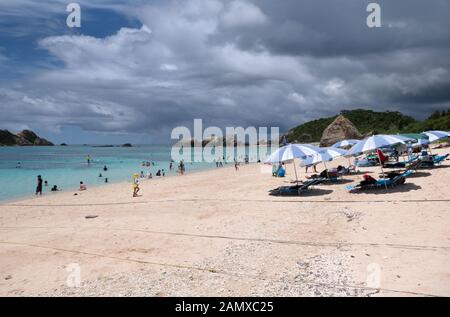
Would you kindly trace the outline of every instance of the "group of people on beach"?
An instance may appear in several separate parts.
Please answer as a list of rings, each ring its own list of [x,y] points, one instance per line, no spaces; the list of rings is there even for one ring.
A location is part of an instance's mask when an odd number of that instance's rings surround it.
[[[43,190],[43,186],[46,187],[48,187],[48,181],[44,180],[46,181],[43,180],[41,175],[38,175],[37,178],[37,184],[35,194],[37,195],[35,196],[42,195]],[[61,190],[56,186],[58,185],[53,185],[52,189],[51,187],[51,192],[56,192]]]

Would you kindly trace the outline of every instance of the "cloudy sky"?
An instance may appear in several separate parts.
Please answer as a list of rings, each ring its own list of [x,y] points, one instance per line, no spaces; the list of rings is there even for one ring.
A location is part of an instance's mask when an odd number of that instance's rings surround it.
[[[382,28],[368,28],[366,6],[371,1],[359,0],[146,0],[129,1],[111,0],[78,0],[82,11],[81,28],[68,29],[66,6],[70,1],[52,0],[0,0],[0,127],[16,131],[28,127],[57,142],[80,143],[166,143],[170,141],[170,131],[177,126],[191,126],[194,118],[202,118],[205,125],[226,126],[278,126],[284,131],[305,121],[335,114],[343,109],[368,108],[375,110],[398,110],[420,119],[437,109],[450,108],[450,0],[377,0],[382,9]]]

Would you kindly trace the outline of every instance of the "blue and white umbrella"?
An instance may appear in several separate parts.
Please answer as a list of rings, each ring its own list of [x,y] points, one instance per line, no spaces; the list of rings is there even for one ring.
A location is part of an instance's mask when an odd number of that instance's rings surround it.
[[[352,146],[357,143],[359,142],[359,140],[351,139],[347,139],[349,140],[344,140],[336,143],[333,145],[331,146],[334,148],[343,148],[347,147]]]
[[[441,139],[448,138],[450,135],[448,132],[442,131],[428,131],[423,133],[429,137],[429,141],[432,142],[434,142]]]
[[[303,158],[314,155],[322,153],[324,151],[320,148],[312,145],[306,144],[289,144],[278,149],[273,153],[266,159],[265,163],[276,163],[290,161],[296,158]]]
[[[391,146],[397,144],[404,144],[409,141],[414,141],[414,139],[409,138],[398,135],[375,135],[360,141],[351,148],[347,153],[347,155],[354,155],[352,156],[358,155],[372,151],[384,147]]]
[[[413,139],[398,135],[375,135],[361,141],[356,144],[348,151],[347,155],[358,155],[379,149],[380,148],[394,145],[399,144],[404,144],[415,140]],[[380,164],[381,170],[384,175],[382,164]],[[387,190],[387,186],[385,182],[386,188]]]
[[[425,139],[420,139],[416,142],[411,144],[411,147],[415,148],[420,147],[427,145],[431,143],[429,140]]]
[[[336,148],[320,148],[322,152],[311,156],[306,157],[301,159],[301,166],[310,166],[315,165],[322,162],[327,162],[331,161],[335,158],[346,155],[347,151],[342,149]]]
[[[295,158],[306,158],[307,156],[311,156],[319,154],[323,151],[321,148],[312,145],[306,144],[289,144],[278,149],[273,153],[266,159],[265,163],[270,164],[283,162],[295,160]],[[294,161],[294,168],[296,177],[296,181],[298,182],[298,178],[296,169]]]

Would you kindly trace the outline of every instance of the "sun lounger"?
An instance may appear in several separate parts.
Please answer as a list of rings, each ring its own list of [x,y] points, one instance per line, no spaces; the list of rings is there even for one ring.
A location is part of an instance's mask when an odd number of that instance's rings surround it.
[[[353,192],[363,190],[380,189],[388,187],[393,187],[404,184],[406,180],[406,176],[407,177],[414,173],[412,172],[414,171],[405,171],[405,172],[391,179],[380,179],[376,181],[376,183],[365,185],[364,186],[358,185],[354,186],[350,185],[345,187],[349,192]]]
[[[416,156],[413,157],[403,162],[387,162],[383,164],[383,167],[386,168],[404,168],[418,160],[418,157]]]
[[[437,156],[433,158],[433,162],[435,166],[438,165],[439,165],[445,160],[449,157],[449,154],[448,154],[441,156]]]
[[[322,179],[315,179],[311,180],[308,180],[301,184],[293,186],[282,186],[275,189],[269,191],[269,194],[275,196],[296,196],[300,195],[304,192],[309,190],[313,187],[311,186],[317,185],[323,182]]]

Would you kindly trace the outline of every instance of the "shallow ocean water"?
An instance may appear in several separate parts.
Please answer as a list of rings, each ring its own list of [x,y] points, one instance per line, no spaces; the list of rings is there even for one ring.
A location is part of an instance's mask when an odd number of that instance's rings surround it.
[[[174,169],[170,172],[169,167],[171,159],[171,146],[165,145],[145,145],[132,147],[57,146],[51,147],[0,147],[0,200],[2,201],[34,195],[38,175],[48,182],[48,187],[44,187],[44,194],[50,192],[51,186],[56,185],[64,191],[77,189],[81,180],[88,186],[95,186],[104,184],[107,176],[109,184],[123,181],[132,180],[132,174],[150,171],[154,176],[159,169],[164,169],[167,176],[176,174],[177,163],[174,163]],[[213,163],[186,163],[186,172],[216,167]],[[141,166],[143,161],[155,162],[155,166],[145,167]],[[88,165],[86,159],[89,154],[93,162]],[[102,171],[106,164],[108,171]],[[19,161],[21,167],[17,168]],[[103,177],[99,177],[100,172]]]

